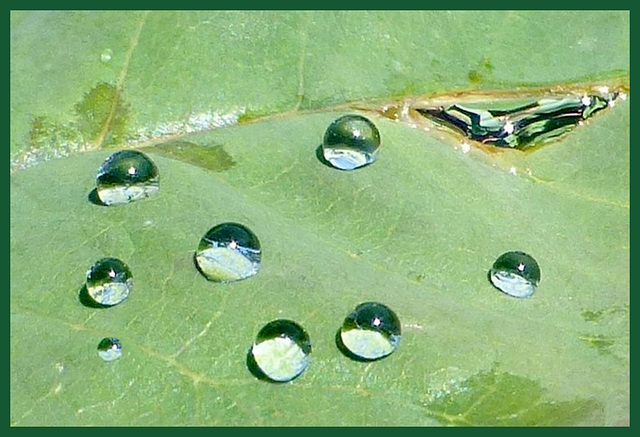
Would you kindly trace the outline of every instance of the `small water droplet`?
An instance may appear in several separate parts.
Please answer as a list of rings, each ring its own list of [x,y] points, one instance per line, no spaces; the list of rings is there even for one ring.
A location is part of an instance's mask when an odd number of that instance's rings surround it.
[[[258,273],[260,267],[261,253],[260,244],[256,235],[249,229],[241,224],[233,223],[223,223],[213,227],[202,237],[195,254],[196,267],[208,280],[216,282],[231,282],[247,278]]]
[[[311,343],[308,333],[298,324],[290,320],[279,319],[266,324],[259,332],[253,345],[249,351],[247,360],[249,369],[256,377],[274,382],[287,382],[294,379],[304,372],[308,365],[311,351]]]
[[[98,171],[96,192],[101,202],[106,205],[121,205],[145,198],[157,193],[159,189],[159,173],[155,164],[147,155],[135,150],[123,150],[115,153],[106,159]]]
[[[133,285],[133,278],[128,266],[118,259],[114,258],[104,258],[99,260],[91,267],[87,273],[86,282],[86,290],[89,297],[94,300],[97,304],[105,306],[112,306],[120,303],[126,299],[130,293]]]
[[[122,355],[122,346],[120,342],[117,338],[103,338],[98,345],[98,354],[100,358],[107,362],[111,362],[119,359]]]
[[[110,49],[105,49],[100,55],[100,60],[101,62],[106,63],[110,62],[113,56],[113,51]]]
[[[367,302],[357,306],[352,313],[347,316],[339,331],[338,346],[345,354],[351,358],[362,361],[372,361],[388,356],[397,349],[401,339],[401,323],[396,314],[389,308],[381,303]]]
[[[497,259],[490,270],[489,275],[491,283],[501,291],[511,296],[522,298],[530,297],[535,291],[541,277],[539,266],[535,259],[526,253],[518,251],[512,251],[503,254]]]
[[[343,170],[352,170],[373,163],[376,159],[380,144],[380,134],[375,125],[368,119],[359,115],[345,115],[333,121],[327,129],[325,133],[322,148],[324,159],[334,167]]]

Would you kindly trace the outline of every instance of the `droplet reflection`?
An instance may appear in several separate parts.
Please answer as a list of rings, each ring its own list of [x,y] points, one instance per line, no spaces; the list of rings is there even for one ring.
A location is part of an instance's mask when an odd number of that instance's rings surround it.
[[[159,173],[155,164],[147,155],[135,150],[124,150],[113,154],[105,160],[98,171],[96,183],[96,193],[102,204],[109,206],[116,205],[122,205],[157,194],[159,187]]]
[[[195,260],[197,268],[208,280],[216,282],[232,282],[250,277],[258,273],[260,267],[261,253],[260,244],[256,235],[246,226],[236,223],[223,223],[213,227],[202,237],[195,254]]]
[[[98,356],[107,362],[111,362],[119,359],[122,355],[122,346],[120,341],[116,338],[103,338],[98,345]]]
[[[258,378],[273,382],[288,382],[298,377],[308,367],[311,350],[311,343],[308,333],[298,324],[290,320],[280,319],[266,324],[259,332],[253,345],[248,352],[247,363],[249,370]]]
[[[359,115],[345,115],[332,122],[325,132],[322,149],[324,159],[332,166],[341,170],[352,170],[372,163],[376,160],[380,142],[380,134],[375,125],[368,119]]]
[[[86,277],[86,291],[88,296],[97,304],[103,306],[111,306],[116,305],[124,301],[129,295],[133,286],[133,279],[132,274],[127,265],[117,258],[104,258],[97,261],[88,271]]]
[[[495,262],[489,272],[489,276],[490,280],[495,287],[501,291],[511,296],[521,298],[527,298],[532,296],[536,289],[540,281],[541,275],[539,266],[535,259],[526,253],[518,251],[513,251],[502,254]]]
[[[350,358],[361,361],[371,361],[383,358],[394,352],[399,345],[401,338],[401,322],[395,313],[385,305],[375,302],[366,302],[357,306],[345,319],[337,337],[338,348]]]

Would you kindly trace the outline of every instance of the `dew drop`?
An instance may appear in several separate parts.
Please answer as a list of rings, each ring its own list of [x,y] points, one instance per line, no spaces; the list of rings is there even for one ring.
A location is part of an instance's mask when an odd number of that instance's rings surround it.
[[[259,332],[253,345],[249,351],[247,360],[249,369],[256,377],[274,382],[287,382],[294,379],[304,372],[308,365],[311,351],[311,343],[308,333],[298,324],[290,320],[279,319],[266,324]]]
[[[401,339],[401,323],[396,314],[389,308],[381,303],[367,302],[357,306],[352,313],[347,316],[339,331],[339,335],[337,339],[339,349],[351,358],[361,361],[371,361],[380,359],[389,355],[397,349]]]
[[[539,266],[535,259],[526,253],[518,251],[512,251],[503,254],[495,261],[489,272],[490,280],[494,286],[503,292],[513,297],[524,298],[530,297],[535,291],[541,277]]]
[[[122,346],[120,342],[117,338],[103,338],[98,345],[98,354],[100,358],[107,362],[111,362],[119,359],[122,355]]]
[[[98,171],[96,192],[101,202],[105,205],[122,205],[151,196],[157,193],[159,189],[159,173],[155,164],[147,155],[135,150],[123,150],[115,153],[106,159]]]
[[[201,239],[195,254],[195,260],[197,268],[208,280],[216,282],[231,282],[247,278],[258,273],[260,266],[261,252],[259,240],[251,230],[241,224],[233,223],[222,223],[211,228]]]
[[[105,49],[100,55],[100,60],[101,62],[106,63],[110,62],[113,56],[113,51],[110,49]]]
[[[130,293],[133,285],[133,278],[128,266],[118,259],[114,258],[104,258],[99,260],[88,270],[86,278],[86,290],[89,297],[98,304],[104,306],[112,306],[120,303],[126,299]]]
[[[373,163],[376,159],[380,144],[380,135],[378,129],[369,119],[359,115],[345,115],[333,121],[325,132],[322,149],[324,159],[334,167],[343,170],[352,170]]]

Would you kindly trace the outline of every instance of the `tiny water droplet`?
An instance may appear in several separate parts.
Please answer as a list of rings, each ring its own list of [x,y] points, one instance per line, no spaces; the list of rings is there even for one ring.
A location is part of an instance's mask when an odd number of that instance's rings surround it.
[[[132,274],[127,265],[118,259],[114,258],[104,258],[99,260],[88,270],[86,280],[86,291],[90,298],[94,300],[97,304],[105,306],[112,306],[120,303],[126,299],[131,291],[133,284]]]
[[[198,270],[210,281],[219,282],[231,282],[247,278],[258,273],[260,267],[261,253],[260,244],[256,235],[249,229],[241,224],[233,223],[222,223],[211,228],[201,239],[195,255],[195,259]]]
[[[381,303],[367,302],[357,306],[352,313],[347,316],[339,331],[338,346],[348,357],[363,361],[372,361],[388,356],[397,349],[401,339],[401,323],[396,314],[389,308]]]
[[[512,251],[503,254],[495,261],[489,273],[490,279],[493,285],[501,291],[511,296],[522,298],[530,297],[535,291],[541,277],[539,266],[535,259],[526,253],[518,251]]]
[[[380,134],[375,125],[368,119],[359,115],[345,115],[333,121],[325,132],[322,148],[324,159],[334,167],[343,170],[352,170],[373,163],[376,159],[380,144]]]
[[[104,63],[108,63],[112,59],[113,55],[113,51],[110,49],[105,49],[100,55],[100,61]]]
[[[294,379],[304,372],[308,365],[311,351],[311,343],[308,333],[298,324],[290,320],[279,319],[266,324],[259,332],[255,341],[248,354],[248,362],[249,370],[257,377],[275,382],[287,382]]]
[[[103,338],[98,345],[98,354],[100,358],[107,362],[111,362],[119,359],[122,355],[122,346],[120,342],[117,338]]]
[[[106,159],[98,171],[96,192],[101,202],[106,205],[120,205],[125,204],[148,197],[157,193],[159,189],[159,173],[155,164],[147,155],[135,150],[123,150],[115,153]]]

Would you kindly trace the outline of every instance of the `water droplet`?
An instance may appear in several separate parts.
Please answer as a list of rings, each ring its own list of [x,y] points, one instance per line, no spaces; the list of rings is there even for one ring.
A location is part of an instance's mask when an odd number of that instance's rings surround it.
[[[538,264],[534,258],[527,254],[519,251],[513,251],[502,254],[495,262],[490,270],[489,275],[492,284],[501,291],[511,296],[522,298],[530,297],[534,293],[536,288],[539,283],[541,276]]]
[[[103,338],[98,345],[98,354],[100,358],[107,362],[111,362],[119,359],[122,355],[122,346],[120,342],[117,338]]]
[[[374,162],[380,145],[380,134],[375,125],[365,117],[358,115],[345,115],[332,122],[325,132],[322,148],[324,159],[334,167],[343,170],[352,170]]]
[[[159,174],[155,163],[143,153],[133,150],[123,150],[115,153],[106,159],[98,171],[97,180],[97,195],[102,203],[106,205],[121,205],[145,198],[157,193],[159,189]]]
[[[113,55],[113,51],[110,49],[105,49],[100,55],[100,61],[104,63],[108,63],[112,59]]]
[[[261,252],[259,240],[251,230],[241,224],[233,223],[222,223],[211,228],[202,238],[198,246],[195,256],[197,268],[208,280],[218,282],[230,282],[244,279],[257,274],[260,267]]]
[[[126,299],[131,291],[133,284],[132,274],[127,265],[118,259],[114,258],[104,258],[99,260],[91,267],[87,273],[86,282],[86,289],[88,296],[98,304],[104,306],[112,306],[120,303]]]
[[[399,319],[393,311],[383,304],[374,302],[366,302],[357,306],[352,313],[348,315],[339,331],[339,335],[337,339],[339,349],[351,358],[362,361],[373,361],[387,356],[396,350],[401,340],[401,324]]]
[[[291,320],[279,319],[266,324],[259,332],[253,345],[250,349],[247,358],[249,370],[257,377],[274,382],[287,382],[296,378],[307,368],[311,351],[311,343],[308,333],[299,325]]]

